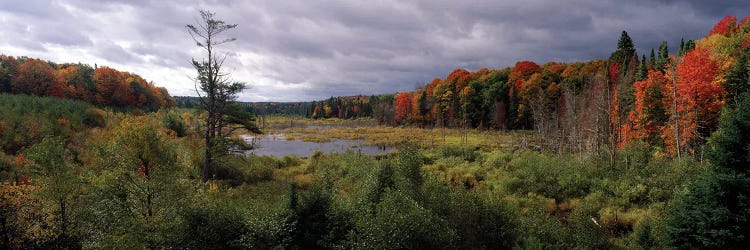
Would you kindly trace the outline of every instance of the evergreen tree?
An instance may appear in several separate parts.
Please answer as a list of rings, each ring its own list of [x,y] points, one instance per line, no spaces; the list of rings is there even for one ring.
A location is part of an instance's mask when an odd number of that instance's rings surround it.
[[[717,168],[693,183],[685,194],[678,198],[678,202],[668,215],[666,222],[666,227],[669,246],[679,249],[743,249],[750,240],[750,175],[750,107],[750,93],[746,92],[740,95],[736,105],[732,105],[724,110],[719,129],[712,135],[707,146],[707,158]]]
[[[750,82],[749,84],[750,77],[748,71],[748,56],[740,56],[737,60],[726,76],[726,80],[724,88],[727,93],[727,102],[731,102],[741,93],[747,91],[750,87]]]
[[[648,71],[647,73],[647,68],[645,55],[643,55],[641,60],[639,63],[637,71],[635,77],[635,81],[642,81],[646,79],[647,77]]]
[[[660,70],[664,70],[665,67],[669,62],[668,46],[666,41],[662,41],[662,42],[659,48],[658,55],[657,55],[655,67]]]
[[[650,69],[654,69],[655,63],[656,65],[655,52],[653,48],[652,48],[650,53],[649,60],[648,68]]]
[[[635,52],[634,44],[632,40],[629,36],[626,31],[622,31],[621,36],[618,42],[616,51],[612,53],[610,59],[625,66],[627,66],[630,59]]]
[[[684,54],[685,50],[685,43],[684,38],[681,38],[678,52],[678,55],[681,56]]]

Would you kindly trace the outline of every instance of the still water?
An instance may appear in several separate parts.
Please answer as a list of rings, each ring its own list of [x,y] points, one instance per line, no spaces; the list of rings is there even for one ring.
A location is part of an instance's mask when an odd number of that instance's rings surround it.
[[[299,140],[287,140],[283,135],[277,134],[275,135],[267,135],[255,138],[249,135],[243,135],[242,138],[250,145],[254,140],[255,149],[246,151],[245,154],[254,155],[267,155],[277,157],[283,157],[287,155],[295,155],[299,157],[307,157],[311,155],[316,151],[319,150],[325,153],[337,152],[341,153],[350,150],[364,154],[375,155],[386,154],[396,149],[389,147],[381,147],[365,145],[363,140],[356,140],[334,139],[329,142],[307,142]]]

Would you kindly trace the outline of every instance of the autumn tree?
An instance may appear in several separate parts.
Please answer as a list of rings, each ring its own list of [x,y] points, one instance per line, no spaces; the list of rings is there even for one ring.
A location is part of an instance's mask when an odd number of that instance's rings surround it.
[[[395,116],[396,122],[403,123],[408,123],[410,112],[411,114],[412,99],[412,95],[408,92],[402,92],[397,95],[394,105],[395,111]]]
[[[673,118],[674,123],[670,123],[665,129],[666,142],[673,148],[683,148],[689,150],[693,149],[705,139],[716,128],[719,111],[724,104],[725,92],[721,85],[721,79],[717,77],[719,73],[719,64],[712,59],[707,49],[699,47],[685,54],[682,62],[677,65],[676,72],[677,79],[676,84],[669,85],[676,93],[676,98],[668,101],[676,103],[676,110],[672,110]]]
[[[714,26],[709,33],[709,37],[711,35],[718,34],[726,36],[730,35],[737,30],[738,30],[738,25],[736,16],[728,15],[721,20],[716,24]]]
[[[132,106],[136,104],[135,96],[133,95],[133,91],[125,81],[124,74],[114,69],[107,67],[98,67],[94,72],[94,78],[97,83],[97,91],[96,98],[98,103],[104,105],[110,105],[119,107]]]
[[[214,13],[207,11],[200,11],[202,20],[195,25],[185,25],[197,46],[205,51],[207,57],[200,61],[193,59],[192,64],[198,73],[195,79],[196,90],[202,107],[207,113],[205,120],[205,159],[202,171],[202,179],[204,183],[208,180],[214,159],[215,153],[219,154],[226,151],[219,147],[224,135],[221,128],[226,125],[230,108],[237,96],[245,87],[244,83],[231,81],[229,74],[222,71],[222,67],[226,58],[226,54],[222,56],[215,50],[215,46],[236,40],[235,38],[220,38],[221,33],[237,27],[237,24],[227,24],[223,21],[215,19]],[[259,133],[257,129],[247,128]]]
[[[12,81],[12,91],[15,93],[21,93],[39,96],[45,96],[51,83],[56,83],[58,80],[55,70],[49,63],[38,59],[27,59],[19,66],[17,74]]]
[[[663,100],[666,89],[665,88],[668,84],[669,80],[659,71],[651,70],[646,79],[635,83],[635,109],[629,113],[628,118],[629,124],[624,128],[622,133],[625,137],[623,141],[628,142],[635,140],[642,140],[653,146],[661,145],[661,130],[664,126],[667,120],[666,111]]]

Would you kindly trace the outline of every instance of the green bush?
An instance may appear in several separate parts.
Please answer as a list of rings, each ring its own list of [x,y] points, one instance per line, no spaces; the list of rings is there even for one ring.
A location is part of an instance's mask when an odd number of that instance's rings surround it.
[[[232,207],[225,204],[203,204],[200,206],[193,206],[186,209],[182,212],[179,238],[175,245],[185,249],[245,249],[244,238],[250,231],[240,211]]]
[[[186,135],[187,135],[187,126],[185,122],[183,121],[181,117],[174,112],[168,112],[168,113],[164,115],[163,122],[164,127],[165,127],[175,132],[175,133],[178,137],[182,137]]]
[[[508,175],[503,182],[506,189],[517,194],[535,193],[550,197],[560,201],[569,198],[581,197],[588,193],[591,187],[591,181],[594,173],[591,165],[584,162],[573,159],[563,156],[550,156],[530,151],[526,151],[514,158],[509,164],[509,171]]]
[[[105,117],[106,115],[106,111],[96,108],[88,108],[84,114],[83,118],[83,122],[86,126],[91,127],[104,127],[106,126],[106,122]]]
[[[461,146],[448,145],[440,147],[440,153],[443,158],[452,157],[458,157],[464,160],[469,162],[473,162],[477,160],[479,156],[479,154],[477,151],[478,148],[473,146]]]
[[[421,206],[407,194],[399,191],[389,190],[384,193],[383,200],[376,206],[374,215],[361,215],[350,239],[350,248],[363,249],[455,249],[454,243],[457,239],[457,234],[448,224],[445,220],[437,216]]]

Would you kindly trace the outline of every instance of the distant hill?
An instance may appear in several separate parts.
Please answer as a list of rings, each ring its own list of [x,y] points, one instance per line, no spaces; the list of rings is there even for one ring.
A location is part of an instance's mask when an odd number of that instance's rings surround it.
[[[128,72],[122,72],[112,68],[69,63],[59,64],[32,58],[0,55],[0,93],[25,94],[37,96],[46,96],[81,100],[91,104],[121,108],[136,108],[151,111],[157,110],[162,107],[174,107],[174,101],[165,88],[156,86],[136,74]]]

